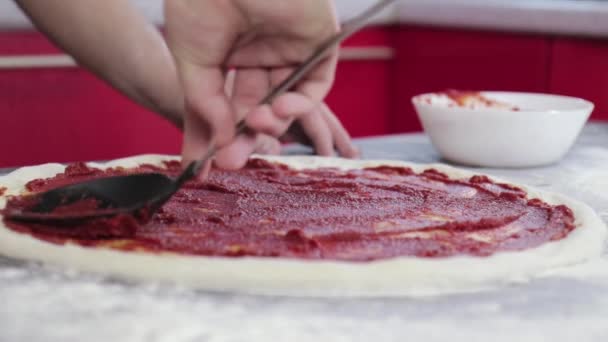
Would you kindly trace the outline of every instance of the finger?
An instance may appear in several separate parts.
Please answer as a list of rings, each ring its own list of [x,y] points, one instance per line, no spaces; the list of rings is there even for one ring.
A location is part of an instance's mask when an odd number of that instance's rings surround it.
[[[234,108],[235,122],[246,116],[250,110],[256,107],[258,103],[268,90],[269,86],[269,75],[265,69],[243,69],[237,70],[233,80],[232,91],[232,103]],[[224,169],[237,169],[245,165],[249,157],[256,148],[256,134],[243,134],[234,139],[231,143],[219,150],[215,157],[215,165]]]
[[[304,80],[298,84],[297,89],[300,92],[304,94],[316,102],[322,102],[327,95],[333,84],[335,79],[335,74],[337,66],[338,56],[338,52],[337,48],[334,48],[330,55],[308,74]]]
[[[198,176],[196,177],[201,181],[205,181],[208,177],[210,173],[212,166],[212,161],[209,160],[205,162]]]
[[[232,100],[236,111],[237,121],[248,116],[250,111],[255,108],[268,91],[270,86],[269,75],[266,70],[257,68],[241,69],[237,71],[234,80],[232,95]],[[215,159],[215,163],[218,167],[226,169],[237,169],[243,167],[246,163],[249,157],[259,146],[259,134],[246,134],[236,138],[235,141],[218,152]],[[250,126],[250,128],[256,129]]]
[[[240,69],[236,72],[233,89],[232,100],[237,113],[237,119],[244,118],[249,112],[255,108],[267,93],[270,87],[270,78],[268,70],[257,68],[253,68],[251,69]]]
[[[257,135],[253,134],[244,134],[235,138],[233,142],[222,148],[216,153],[214,161],[215,166],[222,169],[233,170],[239,169],[245,166],[250,155],[254,152],[256,145],[256,139]]]
[[[317,154],[323,156],[334,156],[334,145],[331,131],[325,120],[320,107],[308,115],[302,117],[299,122],[304,132],[311,142]]]
[[[341,156],[347,158],[360,158],[360,151],[353,143],[350,135],[334,113],[324,102],[320,109],[325,120],[331,132],[335,147]]]
[[[306,97],[297,93],[287,93],[276,99],[271,106],[267,105],[257,107],[248,115],[247,120],[248,126],[257,131],[277,137],[283,134],[290,126],[293,120],[308,114],[314,110],[314,104]]]
[[[246,163],[252,153],[276,155],[280,154],[281,150],[281,144],[276,138],[262,134],[257,134],[255,135],[248,135],[237,137],[234,142],[218,151],[214,163],[219,168],[232,170],[242,168]]]
[[[319,63],[319,65],[314,68],[294,87],[294,90],[306,96],[313,102],[320,103],[325,97],[329,91],[334,81],[338,58],[338,49],[334,48],[324,60]],[[294,68],[279,68],[271,71],[271,82],[273,86],[278,85],[290,76]]]
[[[249,113],[246,119],[247,126],[257,132],[258,132],[274,136],[278,136],[287,130],[293,119],[287,118],[279,118],[273,113],[272,109],[269,105],[257,106],[253,111]]]
[[[227,70],[225,77],[225,84],[224,89],[225,93],[228,98],[232,98],[234,93],[236,74],[237,70],[232,68],[231,68]]]
[[[186,117],[184,138],[183,157],[186,162],[199,158],[206,152],[212,141],[219,146],[223,146],[230,142],[234,135],[234,112],[224,91],[225,81],[221,70],[216,68],[206,68],[187,63],[181,65],[182,80],[184,88],[187,113]]]
[[[296,92],[287,92],[276,99],[272,104],[272,112],[279,118],[289,119],[290,118],[297,118],[314,110],[317,105],[307,97]]]
[[[274,137],[268,135],[262,134],[258,134],[257,137],[254,153],[260,154],[275,155],[279,155],[281,151],[281,144],[279,140]]]
[[[192,111],[186,111],[184,119],[184,129],[182,149],[181,153],[182,155],[182,166],[185,167],[191,162],[200,158],[209,149],[211,137],[210,127],[206,121]]]

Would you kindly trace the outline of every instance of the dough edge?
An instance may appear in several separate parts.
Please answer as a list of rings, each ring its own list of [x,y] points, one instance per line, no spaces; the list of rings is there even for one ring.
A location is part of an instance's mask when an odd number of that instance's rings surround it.
[[[596,213],[586,204],[562,195],[538,190],[525,186],[514,184],[528,192],[529,198],[539,198],[550,204],[565,204],[574,211],[577,228],[564,239],[550,242],[538,247],[516,252],[500,252],[488,257],[461,256],[436,259],[404,257],[361,263],[330,261],[314,261],[252,257],[239,258],[192,256],[169,253],[152,254],[143,252],[125,252],[116,250],[87,248],[71,244],[59,245],[47,242],[10,230],[0,220],[0,254],[13,258],[40,262],[127,280],[158,281],[213,291],[245,293],[249,294],[327,297],[416,297],[480,291],[528,281],[554,268],[582,263],[600,256],[607,236],[606,226]],[[452,178],[467,178],[481,173],[467,171],[442,164],[420,164],[391,160],[352,160],[311,156],[255,156],[255,157],[286,164],[295,169],[334,167],[341,169],[352,169],[377,166],[406,166],[417,172],[432,168],[447,174]],[[46,164],[21,168],[0,178],[0,186],[8,187],[6,193],[0,197],[0,208],[4,208],[7,195],[20,193],[28,181],[37,178],[52,177],[66,168],[60,164]],[[119,166],[132,167],[145,163],[156,164],[178,157],[158,155],[143,155],[116,160],[106,163],[86,163],[91,166],[103,168]],[[510,183],[495,177],[490,177],[493,181]]]

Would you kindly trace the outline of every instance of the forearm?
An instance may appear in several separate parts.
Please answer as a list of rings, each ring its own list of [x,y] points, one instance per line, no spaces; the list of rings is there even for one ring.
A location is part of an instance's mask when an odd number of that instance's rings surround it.
[[[183,104],[183,97],[172,57],[161,34],[126,0],[16,0],[22,9],[27,13],[38,29],[46,34],[59,46],[74,57],[81,65],[87,68],[135,101],[162,114],[175,123],[181,125],[181,115]]]

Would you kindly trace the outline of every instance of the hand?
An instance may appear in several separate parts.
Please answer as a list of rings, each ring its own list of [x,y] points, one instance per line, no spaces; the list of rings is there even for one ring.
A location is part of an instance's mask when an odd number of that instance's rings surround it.
[[[336,149],[340,156],[347,158],[356,158],[360,157],[360,152],[354,145],[349,134],[332,110],[323,102],[311,115],[306,115],[294,122],[285,135],[280,138],[285,142],[296,142],[313,147],[316,154],[323,156],[334,156]]]
[[[279,97],[270,105],[257,106],[270,88],[285,79],[296,65],[302,62],[319,44],[337,31],[338,27],[331,0],[294,0],[282,2],[251,0],[165,0],[165,12],[168,44],[174,56],[185,97],[184,142],[182,151],[185,163],[201,157],[213,142],[220,147],[215,160],[218,166],[224,168],[241,168],[254,149],[258,134],[262,133],[277,137],[282,135],[294,120],[298,119],[305,133],[312,138],[316,148],[329,155],[338,141],[332,135],[335,130],[335,118],[321,103],[332,83],[337,59],[336,49],[292,91]],[[241,136],[234,140],[234,127],[237,121],[246,116],[247,125],[258,133]],[[226,76],[230,68],[236,70],[233,87],[226,92]]]
[[[314,148],[316,154],[323,156],[334,156],[334,147],[342,157],[349,158],[356,158],[360,157],[360,152],[352,143],[350,136],[339,120],[326,104],[322,104],[318,111],[293,123],[286,134],[279,139],[283,142],[295,142],[310,146]],[[277,139],[271,136],[263,134],[259,134],[256,140],[254,153],[263,154],[280,154],[281,150],[281,142]],[[315,120],[324,120],[320,122]],[[306,133],[306,131],[314,133]],[[313,120],[308,121],[309,118]]]
[[[136,102],[160,114],[182,129],[185,116],[184,93],[178,77],[174,59],[161,35],[131,3],[123,0],[80,0],[75,2],[71,0],[18,0],[17,2],[39,29],[78,61],[80,65],[87,68],[115,88]],[[296,132],[295,140],[299,142],[311,143],[320,154],[327,154],[333,152],[331,147],[332,141],[340,154],[347,157],[356,155],[347,133],[332,113],[328,111],[321,112],[315,107],[316,114],[304,115],[292,127],[307,127],[303,129],[289,130]],[[280,145],[276,138],[260,134],[253,145],[256,153],[280,153]],[[321,116],[326,121],[331,132],[329,138],[323,129],[312,129],[313,125],[322,121],[307,119],[315,115]],[[65,22],[69,22],[78,29],[65,31]],[[302,139],[304,130],[312,139]],[[209,0],[214,3],[218,0]]]

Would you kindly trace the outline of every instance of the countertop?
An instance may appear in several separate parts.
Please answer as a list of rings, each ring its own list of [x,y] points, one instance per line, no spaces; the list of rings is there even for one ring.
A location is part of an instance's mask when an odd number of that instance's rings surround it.
[[[387,10],[373,20],[375,24],[402,23],[502,30],[590,36],[608,37],[608,1],[594,0],[400,0],[394,7]],[[21,13],[12,1],[1,1],[0,6],[0,29],[31,29],[32,25]],[[136,6],[155,24],[163,24],[162,0],[129,0]],[[344,20],[358,13],[364,8],[374,2],[374,0],[335,0],[340,18]]]
[[[419,299],[307,299],[247,296],[235,294],[217,294],[160,284],[129,283],[92,275],[85,275],[48,266],[0,258],[0,341],[79,341],[149,342],[216,341],[420,341],[606,341],[608,335],[608,245],[603,257],[588,264],[567,268],[531,282],[479,293]],[[547,167],[521,170],[475,169],[542,189],[560,192],[589,203],[604,219],[608,218],[608,124],[593,124],[587,126],[574,148],[561,163]],[[424,134],[407,134],[356,140],[366,158],[398,159],[424,163],[439,161],[439,157]],[[302,148],[291,148],[288,153],[302,152]]]

